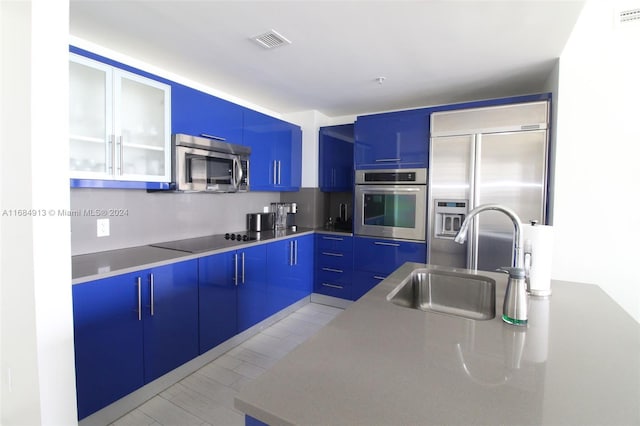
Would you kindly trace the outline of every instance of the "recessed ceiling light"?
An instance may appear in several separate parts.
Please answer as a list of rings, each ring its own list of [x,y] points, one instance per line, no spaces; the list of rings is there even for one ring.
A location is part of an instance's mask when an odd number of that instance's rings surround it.
[[[284,45],[291,44],[291,41],[274,30],[269,31],[260,35],[250,38],[266,49],[270,49]]]
[[[375,77],[375,81],[380,85],[382,85],[386,78],[387,77],[381,76],[376,78]]]

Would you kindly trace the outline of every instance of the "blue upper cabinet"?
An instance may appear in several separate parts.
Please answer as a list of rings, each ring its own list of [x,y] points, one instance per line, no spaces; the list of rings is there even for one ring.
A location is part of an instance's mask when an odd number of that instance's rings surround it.
[[[244,109],[244,125],[243,144],[251,147],[252,151],[250,159],[250,191],[299,191],[301,184],[302,142],[302,132],[300,127],[255,111]]]
[[[243,116],[244,108],[238,105],[191,88],[175,83],[172,87],[172,132],[194,135],[205,135],[212,136],[231,143],[242,144],[243,138]]]
[[[428,168],[428,145],[429,115],[426,109],[413,110],[358,117],[355,126],[355,169],[387,169],[410,168]]]
[[[354,124],[351,124],[321,127],[319,131],[319,182],[320,190],[324,192],[349,192],[353,190],[353,166],[354,144]]]

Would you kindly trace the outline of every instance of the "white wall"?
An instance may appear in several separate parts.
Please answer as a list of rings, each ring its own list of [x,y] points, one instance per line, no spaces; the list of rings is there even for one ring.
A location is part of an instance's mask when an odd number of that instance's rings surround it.
[[[639,207],[640,163],[640,110],[638,106],[640,98],[640,58],[638,54],[640,43],[640,22],[616,26],[614,16],[617,7],[640,6],[640,2],[610,1],[588,1],[560,58],[555,176],[554,217],[556,240],[554,251],[553,278],[598,284],[640,323],[640,276],[636,267],[639,260],[640,228],[636,222]],[[593,307],[596,316],[598,307]]]
[[[68,0],[34,0],[30,1],[0,1],[1,56],[0,97],[1,110],[0,183],[0,269],[2,337],[1,354],[2,411],[0,421],[1,425],[70,425],[76,423],[75,379],[74,374],[69,225],[68,218],[51,216],[48,211],[69,208],[68,157]],[[16,216],[17,212],[35,209],[37,216]]]

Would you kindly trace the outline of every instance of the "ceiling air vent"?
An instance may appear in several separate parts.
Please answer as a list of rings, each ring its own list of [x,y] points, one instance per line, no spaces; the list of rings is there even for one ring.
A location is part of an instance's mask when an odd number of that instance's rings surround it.
[[[620,12],[620,23],[636,22],[640,22],[640,9],[631,9],[629,10],[625,10]]]
[[[270,31],[260,35],[250,38],[260,45],[266,49],[270,49],[291,43],[292,42],[274,30],[270,30]]]

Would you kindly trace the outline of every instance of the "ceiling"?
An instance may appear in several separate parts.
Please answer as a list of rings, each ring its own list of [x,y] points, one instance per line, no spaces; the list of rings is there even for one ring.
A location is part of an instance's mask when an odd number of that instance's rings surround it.
[[[315,110],[332,117],[540,92],[564,46],[583,6],[583,1],[538,0],[534,1],[509,0],[343,1],[196,1],[146,0],[130,1],[70,0],[70,34],[140,60],[270,110],[284,114],[298,111]],[[268,50],[249,39],[273,29],[293,43]],[[385,77],[381,85],[376,80]]]

